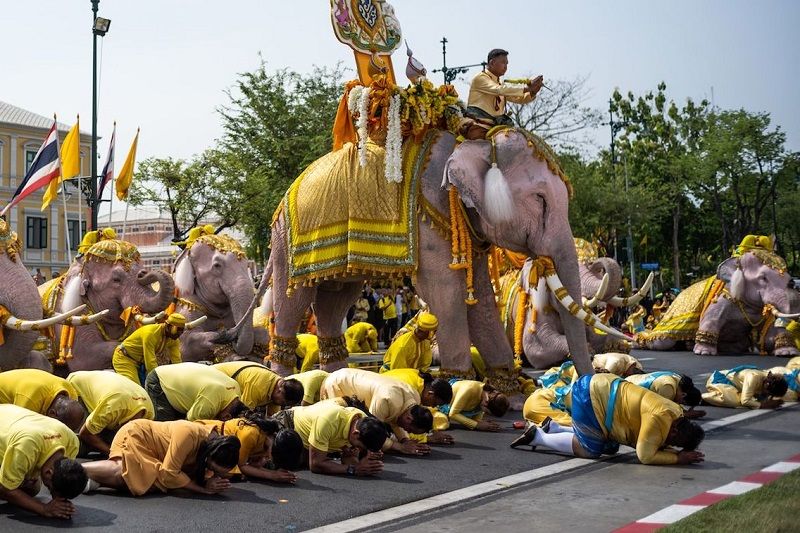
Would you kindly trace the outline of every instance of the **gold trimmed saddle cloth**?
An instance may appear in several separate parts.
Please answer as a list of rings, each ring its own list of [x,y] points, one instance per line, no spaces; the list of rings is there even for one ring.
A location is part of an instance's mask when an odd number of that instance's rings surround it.
[[[724,287],[724,283],[713,276],[695,283],[681,292],[666,312],[661,320],[653,330],[641,332],[636,335],[637,342],[641,344],[658,340],[670,339],[677,341],[694,340],[702,313],[705,309],[719,294]]]

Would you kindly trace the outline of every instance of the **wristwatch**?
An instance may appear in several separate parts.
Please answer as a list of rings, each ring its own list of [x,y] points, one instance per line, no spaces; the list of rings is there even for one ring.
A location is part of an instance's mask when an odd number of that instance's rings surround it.
[[[346,475],[351,476],[355,476],[356,474],[356,466],[354,465],[348,465],[346,472]]]

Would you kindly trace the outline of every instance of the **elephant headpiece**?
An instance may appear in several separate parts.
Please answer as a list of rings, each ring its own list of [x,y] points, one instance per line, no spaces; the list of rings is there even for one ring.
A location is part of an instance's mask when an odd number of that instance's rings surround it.
[[[0,219],[0,253],[6,253],[12,261],[16,262],[16,260],[21,250],[22,244],[16,232],[12,231],[5,220]]]

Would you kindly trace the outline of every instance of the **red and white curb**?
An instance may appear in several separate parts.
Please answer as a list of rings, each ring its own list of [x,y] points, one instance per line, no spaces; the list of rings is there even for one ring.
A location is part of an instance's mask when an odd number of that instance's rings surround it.
[[[615,533],[642,533],[655,531],[680,520],[692,514],[718,502],[756,489],[777,479],[787,473],[800,468],[800,453],[785,460],[766,467],[759,471],[739,480],[707,491],[668,507],[616,530]]]

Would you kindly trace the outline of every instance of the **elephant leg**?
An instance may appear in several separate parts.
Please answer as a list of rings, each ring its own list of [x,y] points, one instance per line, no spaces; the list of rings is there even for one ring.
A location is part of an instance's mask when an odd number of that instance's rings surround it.
[[[439,351],[440,364],[444,374],[469,378],[474,378],[470,353],[470,338],[467,319],[465,273],[461,270],[453,270],[448,267],[451,260],[450,243],[445,240],[425,223],[421,222],[419,226],[420,239],[419,243],[420,255],[417,279],[418,294],[428,303],[430,310],[439,320],[439,326],[436,335]]]
[[[53,367],[48,358],[41,352],[36,350],[31,350],[20,362],[17,368],[29,368],[42,370],[53,373]]]
[[[720,298],[708,306],[699,321],[699,327],[695,337],[694,353],[698,355],[717,355],[718,351],[719,335],[724,324],[729,328],[732,324],[726,324],[726,318],[730,311],[730,301],[724,298]]]
[[[363,281],[354,282],[337,282],[332,286],[324,284],[318,288],[315,301],[315,309],[317,316],[317,325],[319,346],[320,368],[326,371],[331,372],[347,366],[347,360],[348,353],[346,348],[342,329],[347,312],[356,300],[362,289]]]
[[[316,287],[298,287],[289,292],[288,262],[287,245],[285,235],[284,220],[282,216],[273,228],[272,249],[272,255],[270,259],[274,264],[272,289],[274,297],[275,337],[272,341],[271,367],[274,371],[283,376],[293,373],[296,365],[297,332],[305,312],[310,306],[316,291]]]

